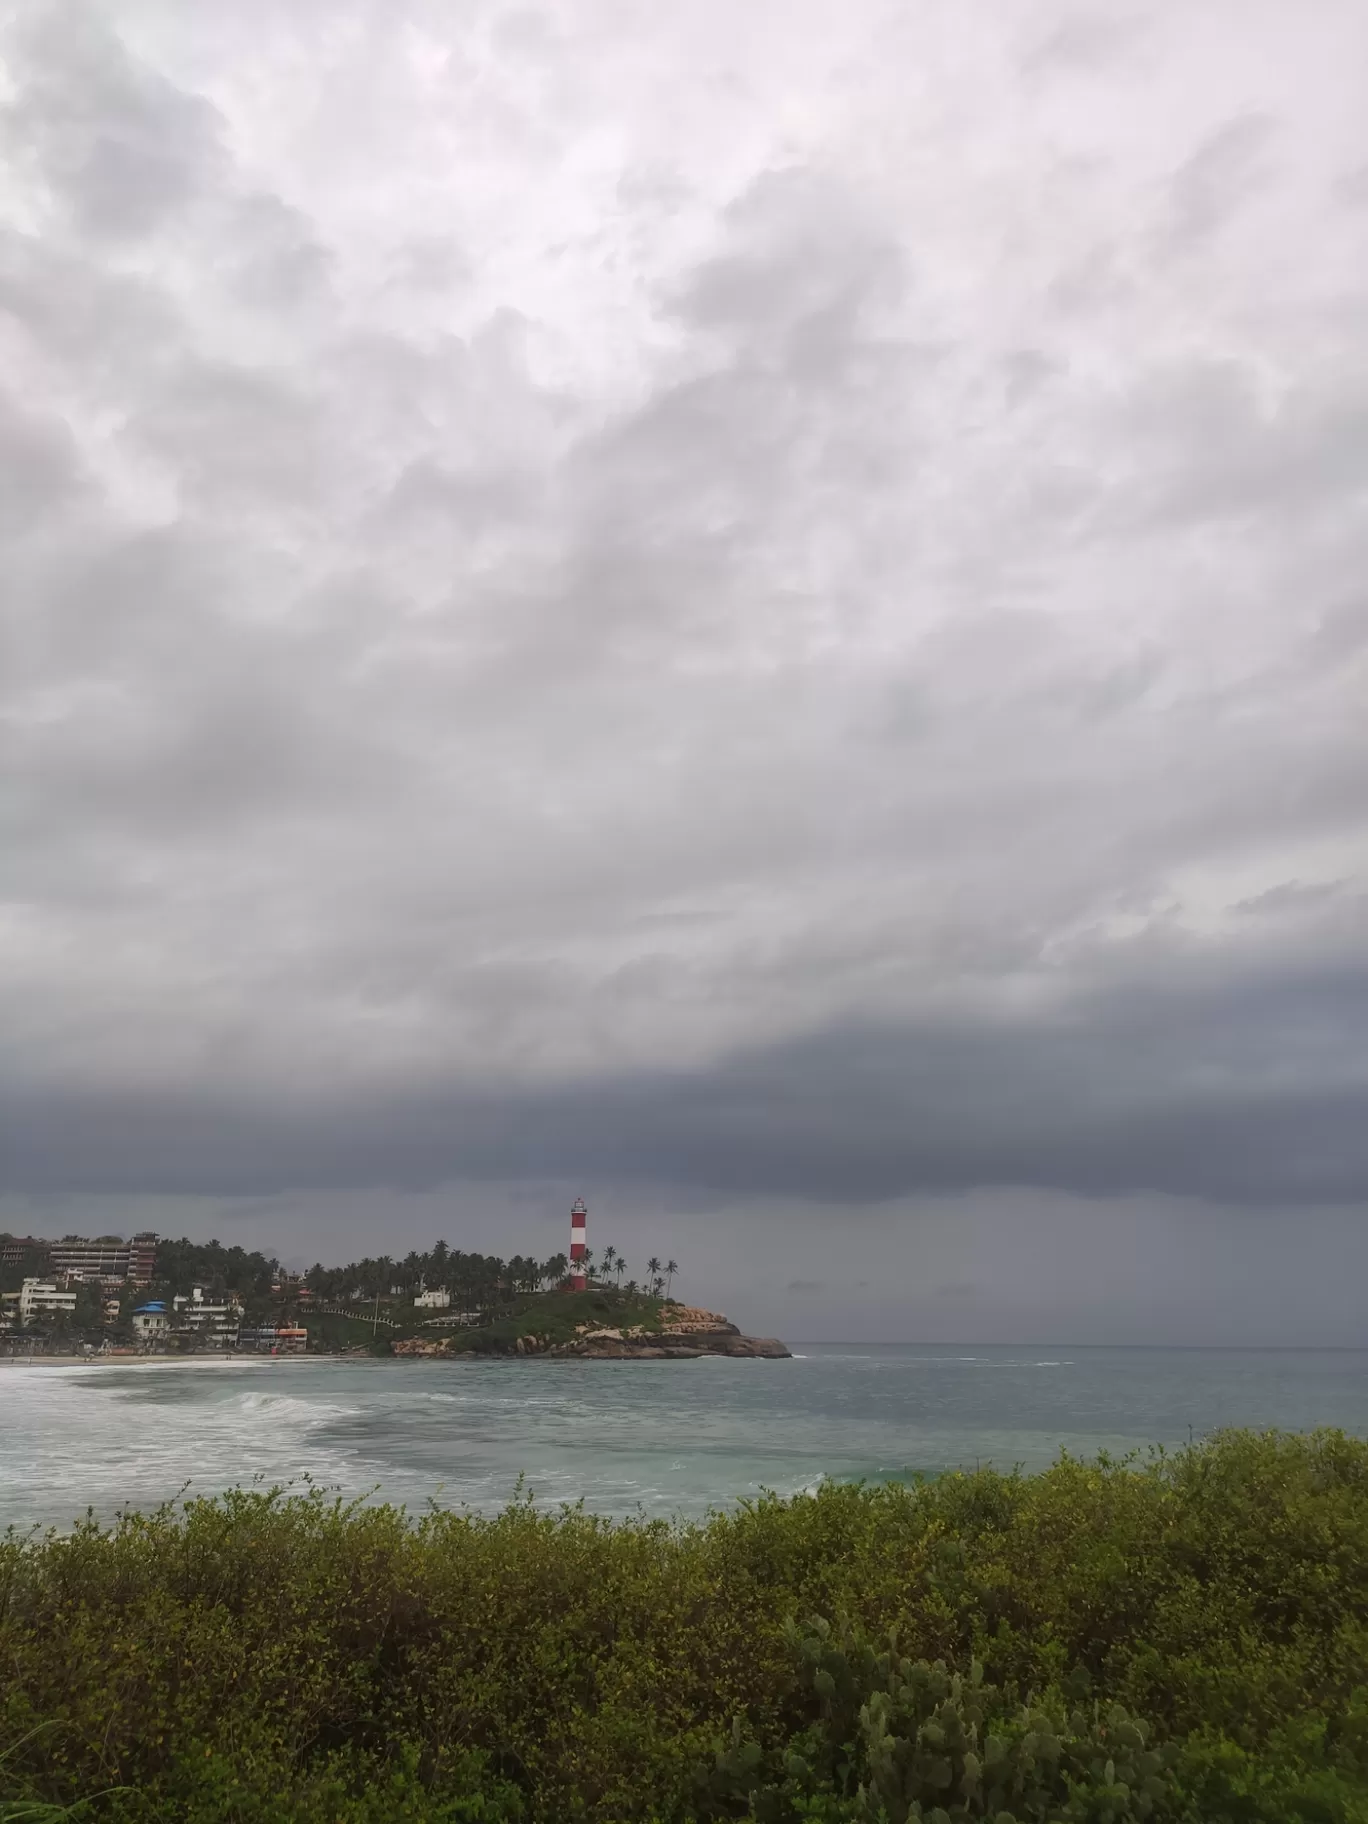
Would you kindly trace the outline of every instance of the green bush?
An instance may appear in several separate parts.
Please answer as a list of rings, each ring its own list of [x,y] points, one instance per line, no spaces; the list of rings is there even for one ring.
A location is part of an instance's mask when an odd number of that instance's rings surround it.
[[[808,1728],[774,1753],[745,1736],[738,1716],[731,1741],[703,1782],[709,1798],[744,1801],[747,1815],[776,1822],[809,1817],[907,1824],[911,1819],[960,1824],[979,1819],[1058,1819],[1064,1824],[1139,1824],[1173,1802],[1176,1749],[1150,1747],[1146,1727],[1118,1705],[1070,1706],[1056,1688],[1021,1705],[984,1680],[982,1664],[973,1660],[967,1676],[898,1654],[896,1629],[880,1653],[861,1634],[817,1618],[804,1628],[790,1627],[790,1643],[811,1684],[819,1715]]]
[[[243,1491],[47,1535],[0,1540],[0,1817],[218,1821],[507,1820],[866,1820],[1167,1821],[1368,1824],[1368,1446],[1329,1432],[1306,1437],[1236,1434],[1146,1464],[1062,1460],[1041,1476],[955,1475],[907,1488],[828,1486],[809,1498],[762,1500],[695,1526],[539,1511],[524,1500],[494,1518],[433,1511],[415,1522],[393,1508]]]

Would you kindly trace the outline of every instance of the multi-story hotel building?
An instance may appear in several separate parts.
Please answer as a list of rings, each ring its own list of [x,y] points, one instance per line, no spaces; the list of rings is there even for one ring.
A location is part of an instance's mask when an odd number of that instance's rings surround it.
[[[157,1239],[156,1233],[142,1232],[126,1241],[119,1237],[73,1238],[46,1243],[49,1271],[74,1276],[87,1280],[127,1280],[136,1285],[148,1285],[154,1276]]]

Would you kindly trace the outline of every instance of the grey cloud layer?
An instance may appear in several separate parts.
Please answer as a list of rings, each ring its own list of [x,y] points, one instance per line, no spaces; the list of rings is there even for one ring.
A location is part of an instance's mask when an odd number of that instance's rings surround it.
[[[561,1174],[861,1200],[976,1184],[1334,1203],[1368,1193],[1365,1031],[1368,665],[1368,263],[1361,210],[1368,25],[1346,4],[1313,50],[1271,14],[1170,9],[1084,22],[1020,0],[985,37],[940,3],[897,23],[872,7],[757,10],[739,36],[712,6],[628,22],[586,0],[559,22],[477,8],[458,36],[439,9],[293,9],[208,23],[134,0],[110,9],[30,6],[5,42],[0,313],[0,1146],[5,1189],[220,1192]]]
[[[698,1069],[539,1087],[495,1081],[440,1084],[419,1081],[363,1094],[260,1096],[238,1080],[209,1095],[161,1084],[153,1095],[124,1087],[19,1102],[0,1131],[13,1171],[34,1189],[136,1194],[149,1188],[148,1158],[156,1159],[155,1190],[245,1196],[285,1186],[424,1190],[459,1178],[676,1184],[728,1195],[769,1195],[855,1205],[968,1186],[1016,1186],[1105,1197],[1148,1191],[1236,1204],[1300,1207],[1354,1203],[1368,1177],[1368,1078],[1354,1037],[1368,1020],[1368,973],[1298,972],[1281,980],[1100,991],[1055,1020],[837,1029]]]

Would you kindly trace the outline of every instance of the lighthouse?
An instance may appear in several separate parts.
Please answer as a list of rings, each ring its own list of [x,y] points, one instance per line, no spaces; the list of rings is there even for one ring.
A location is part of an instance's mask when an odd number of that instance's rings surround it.
[[[585,1262],[587,1219],[587,1211],[583,1198],[577,1198],[571,1212],[571,1241],[569,1259],[570,1289],[574,1291],[585,1291],[587,1283],[587,1271]]]

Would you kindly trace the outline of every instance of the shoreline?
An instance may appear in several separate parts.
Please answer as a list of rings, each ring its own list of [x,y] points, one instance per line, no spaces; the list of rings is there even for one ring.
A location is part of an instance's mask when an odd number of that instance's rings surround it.
[[[289,1355],[207,1354],[197,1355],[160,1355],[148,1354],[75,1356],[47,1354],[23,1355],[14,1354],[0,1355],[0,1373],[9,1365],[28,1367],[100,1368],[166,1366],[193,1368],[243,1366],[279,1366],[287,1363],[381,1359],[319,1353],[312,1355],[293,1354]]]
[[[170,1368],[185,1369],[275,1368],[326,1363],[396,1368],[412,1364],[486,1364],[543,1362],[563,1364],[590,1362],[650,1362],[696,1360],[773,1360],[793,1357],[760,1356],[717,1350],[659,1350],[612,1353],[561,1351],[522,1353],[397,1354],[391,1357],[319,1353],[306,1355],[158,1356],[154,1355],[81,1357],[48,1355],[0,1356],[0,1384],[8,1367],[93,1370]]]
[[[73,1327],[7,1329],[0,1339],[0,1361],[65,1369],[169,1362],[219,1365],[250,1360],[438,1358],[675,1360],[717,1355],[755,1359],[788,1359],[792,1351],[778,1338],[746,1335],[722,1313],[664,1298],[648,1299],[606,1288],[586,1298],[563,1290],[539,1302],[511,1297],[480,1315],[461,1311],[450,1317],[425,1319],[401,1306],[397,1320],[385,1317],[386,1335],[379,1335],[379,1296],[370,1325],[357,1312],[320,1306],[307,1329],[293,1316],[285,1323],[207,1329],[188,1318],[173,1325],[164,1305],[147,1305],[146,1310],[165,1314],[155,1333],[140,1332],[137,1323],[99,1334]],[[239,1302],[232,1306],[241,1321],[245,1310]],[[341,1327],[327,1319],[348,1319]]]

